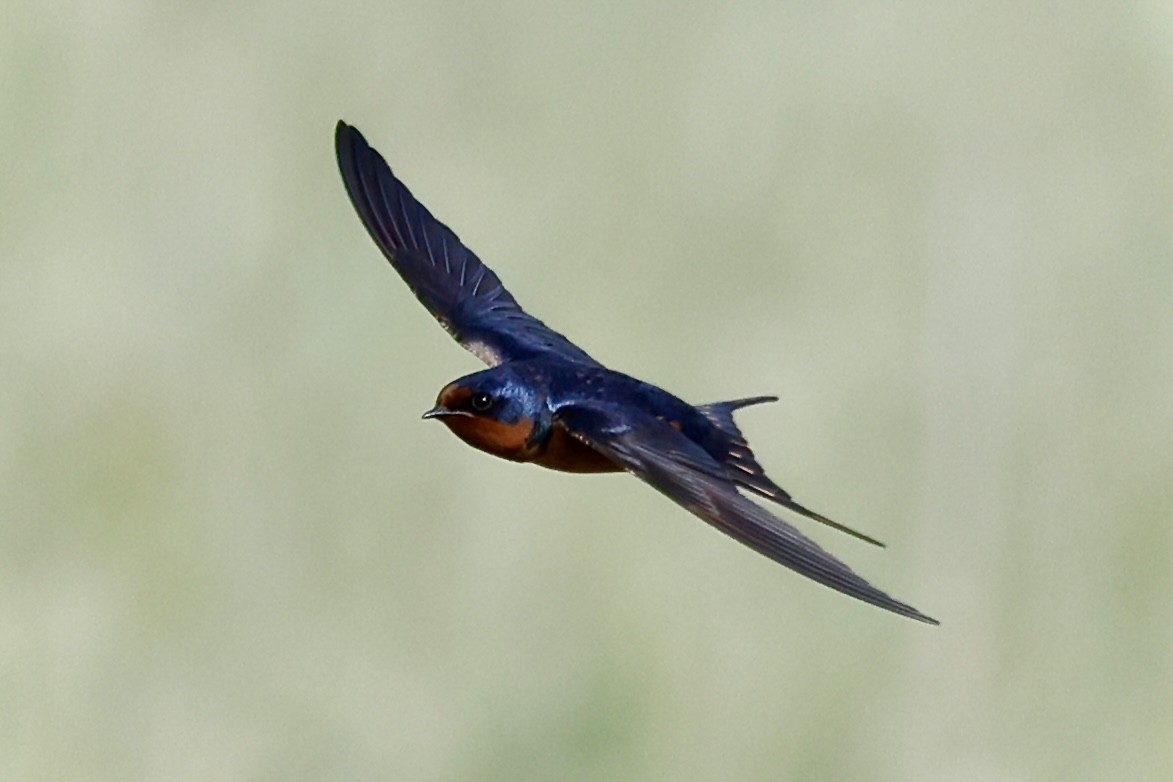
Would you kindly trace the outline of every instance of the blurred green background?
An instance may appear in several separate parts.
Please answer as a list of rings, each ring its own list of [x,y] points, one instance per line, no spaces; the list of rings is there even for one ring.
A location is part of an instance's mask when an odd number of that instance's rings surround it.
[[[0,772],[3,780],[647,780],[1169,780],[1173,770],[1173,11],[1168,3],[980,4],[571,4],[47,3],[7,0],[0,38]],[[800,501],[888,541],[884,552],[804,522],[800,526],[877,583],[944,622],[936,629],[898,618],[807,582],[731,542],[627,476],[566,476],[488,458],[419,416],[443,384],[480,366],[446,337],[382,260],[347,202],[333,161],[332,130],[339,117],[358,125],[428,206],[498,271],[520,302],[605,361],[697,401],[776,392],[783,401],[740,416],[764,464]]]

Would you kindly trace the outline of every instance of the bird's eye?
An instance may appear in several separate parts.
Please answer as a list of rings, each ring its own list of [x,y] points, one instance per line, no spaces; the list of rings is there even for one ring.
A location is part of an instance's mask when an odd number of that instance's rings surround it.
[[[473,395],[470,400],[470,405],[474,410],[482,412],[487,411],[492,405],[493,400],[489,394],[481,392]]]

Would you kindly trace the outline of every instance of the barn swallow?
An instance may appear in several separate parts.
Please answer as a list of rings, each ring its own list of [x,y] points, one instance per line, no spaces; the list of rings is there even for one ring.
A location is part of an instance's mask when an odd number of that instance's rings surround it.
[[[628,471],[706,522],[763,555],[830,588],[901,615],[932,624],[939,622],[876,588],[793,527],[739,492],[749,491],[798,514],[881,546],[877,541],[806,508],[766,476],[732,414],[738,409],[778,399],[764,396],[694,406],[656,386],[605,367],[572,342],[523,310],[495,273],[419,202],[357,129],[339,121],[335,132],[336,154],[346,191],[368,233],[420,302],[459,343],[491,367],[448,383],[423,418],[441,420],[461,441],[497,457],[567,472],[588,473]]]

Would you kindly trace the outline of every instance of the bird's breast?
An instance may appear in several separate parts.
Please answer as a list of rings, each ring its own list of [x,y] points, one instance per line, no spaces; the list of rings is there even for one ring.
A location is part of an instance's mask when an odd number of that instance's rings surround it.
[[[496,456],[515,461],[531,461],[539,450],[528,443],[534,429],[533,419],[522,418],[514,422],[505,422],[486,417],[452,416],[442,419],[457,437],[473,447]]]
[[[583,473],[615,472],[622,469],[612,461],[573,436],[560,425],[556,424],[552,427],[542,453],[533,460],[536,464],[547,468],[566,472]]]
[[[442,419],[455,435],[469,445],[482,451],[511,461],[530,462],[549,469],[577,473],[615,472],[622,469],[611,460],[574,437],[560,425],[554,424],[544,442],[533,443],[534,423],[532,419],[522,418],[515,422],[505,422],[486,417],[453,416]]]

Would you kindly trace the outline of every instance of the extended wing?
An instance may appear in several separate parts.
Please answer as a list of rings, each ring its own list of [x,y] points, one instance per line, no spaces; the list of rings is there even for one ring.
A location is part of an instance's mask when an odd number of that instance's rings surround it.
[[[597,364],[591,357],[560,334],[524,312],[493,271],[488,268],[451,231],[415,199],[407,187],[396,178],[382,156],[368,144],[359,131],[340,120],[336,129],[336,150],[340,171],[348,194],[367,231],[419,300],[457,341],[491,366],[508,361],[549,354],[577,363]]]
[[[771,559],[822,584],[866,602],[927,623],[938,624],[936,620],[880,591],[794,528],[740,494],[721,465],[683,435],[653,417],[600,404],[566,406],[557,412],[557,421],[575,436],[716,528]]]
[[[743,407],[778,400],[774,395],[757,397],[700,405],[696,407],[723,435],[724,441],[719,444],[729,478],[742,487],[806,517],[819,522],[871,544],[884,547],[882,542],[873,537],[835,521],[800,504],[787,492],[771,480],[758,462],[748,442],[733,418],[733,412]]]

